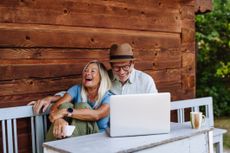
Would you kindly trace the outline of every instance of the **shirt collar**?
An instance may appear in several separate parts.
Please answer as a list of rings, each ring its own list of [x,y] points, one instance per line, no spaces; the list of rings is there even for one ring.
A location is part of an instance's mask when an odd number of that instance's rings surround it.
[[[135,71],[136,71],[133,67],[133,69],[128,80],[130,84],[131,82],[131,84],[134,83],[135,79],[134,81],[135,75]]]

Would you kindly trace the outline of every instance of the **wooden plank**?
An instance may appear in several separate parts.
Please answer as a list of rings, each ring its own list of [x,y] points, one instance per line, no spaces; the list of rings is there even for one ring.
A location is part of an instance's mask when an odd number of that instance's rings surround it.
[[[0,59],[86,59],[90,60],[91,59],[104,59],[109,57],[109,54],[108,49],[83,49],[63,48],[64,49],[57,48],[0,48]]]
[[[195,57],[195,47],[196,43],[195,42],[191,42],[189,43],[184,43],[181,45],[181,49],[182,53],[185,52],[189,52],[194,54]]]
[[[53,95],[58,92],[62,90],[61,88],[56,91],[47,92],[39,93],[22,94],[16,95],[0,96],[0,108],[9,107],[21,106],[26,105],[31,101],[40,99],[45,97],[49,95]],[[42,91],[37,91],[40,92]]]
[[[0,65],[0,70],[2,73],[0,77],[0,80],[11,80],[15,79],[32,78],[53,78],[71,76],[76,75],[80,75],[82,74],[82,70],[86,64],[86,61],[85,63],[67,64],[62,63],[56,64],[26,64],[6,65]]]
[[[84,66],[85,66],[88,61],[93,60],[95,56],[91,59],[92,58],[84,59],[64,59],[64,57],[70,58],[73,52],[69,55],[64,55],[69,52],[65,52],[57,53],[59,52],[50,53],[48,52],[46,57],[45,51],[47,50],[43,50],[42,54],[36,54],[40,52],[35,51],[34,53],[27,51],[21,51],[23,52],[11,50],[8,54],[7,49],[3,53],[3,58],[9,57],[11,60],[6,60],[4,59],[0,61],[0,71],[3,74],[0,76],[0,80],[8,80],[30,78],[50,78],[63,77],[75,75],[80,75]],[[154,50],[142,50],[134,53],[140,55],[136,55],[137,59],[136,64],[136,68],[143,70],[151,69],[156,70],[168,68],[177,68],[181,67],[181,53],[177,50],[169,49],[164,51],[157,50],[157,52]],[[15,60],[10,58],[14,58],[8,56],[12,54],[15,52],[20,56],[15,58],[25,58],[33,56],[34,54],[37,55],[39,60],[26,59],[20,60],[22,59]],[[107,55],[103,55],[104,57],[107,56],[107,59],[97,59],[105,64],[108,69],[110,68],[108,56],[108,50]],[[83,50],[81,54],[79,50],[78,55],[73,57],[79,58],[77,56],[81,56],[85,57]],[[63,53],[63,59],[48,59],[52,57],[57,58],[62,55]],[[44,60],[40,60],[40,58],[48,58]],[[90,56],[90,53],[87,54]],[[2,55],[1,51],[0,55]]]
[[[182,88],[184,89],[195,88],[195,76],[193,75],[182,75]]]
[[[87,27],[115,28],[127,29],[160,31],[173,32],[180,32],[180,15],[178,10],[179,2],[174,1],[173,6],[176,6],[176,8],[169,7],[169,1],[163,1],[153,2],[149,0],[144,2],[139,0],[140,1],[130,2],[125,1],[119,2],[105,2],[100,0],[95,2],[89,1],[83,1],[83,0],[74,2],[72,1],[53,1],[41,1],[21,2],[14,1],[10,3],[2,3],[0,8],[0,12],[5,12],[4,14],[0,14],[0,22],[15,23],[47,24],[65,25]],[[161,9],[151,9],[157,7],[164,9],[162,12]]]
[[[81,76],[71,76],[73,77],[64,78],[44,79],[39,80],[31,79],[16,80],[8,81],[4,81],[0,82],[0,87],[1,93],[0,91],[0,96],[12,95],[23,94],[27,94],[43,92],[49,92],[62,90],[66,90],[72,86],[76,84],[80,84],[81,82]]]
[[[195,0],[195,11],[198,15],[198,13],[203,13],[208,12],[212,10],[212,0]]]
[[[168,70],[150,71],[145,71],[149,74],[154,78],[157,88],[159,92],[170,92],[171,94],[172,99],[175,100],[179,98],[177,97],[181,97],[182,84],[181,81],[181,70],[179,69],[168,69]]]
[[[5,37],[0,37],[0,47],[27,47],[47,47],[51,48],[53,47],[76,48],[108,48],[114,43],[120,43],[127,42],[132,44],[133,48],[146,48],[144,49],[152,48],[155,46],[167,48],[178,48],[180,45],[180,34],[174,33],[153,32],[125,30],[111,29],[87,28],[72,27],[60,26],[44,25],[14,24],[9,24],[5,23],[0,25],[0,33]]]
[[[180,11],[181,9],[181,20],[187,19],[194,20],[195,19],[194,6],[182,5]]]
[[[136,64],[136,68],[142,70],[150,70],[150,69],[154,70],[169,69],[176,68],[180,68],[181,66],[181,52],[180,48],[167,48],[169,49],[163,48],[155,48],[153,49],[142,49],[138,51],[140,52],[136,52],[137,61]]]
[[[195,40],[195,29],[182,28],[182,43],[187,43],[196,41]]]
[[[179,0],[181,5],[182,6],[186,5],[190,6],[194,6],[195,5],[195,1],[193,0]]]
[[[187,29],[195,29],[195,18],[193,19],[187,19],[181,20],[181,27]],[[182,32],[183,32],[183,31],[182,30]]]
[[[185,52],[187,53],[183,53],[182,56],[182,68],[183,66],[182,71],[183,74],[192,75],[190,74],[194,75],[195,73],[195,68],[196,70],[195,63],[195,54],[190,52]]]
[[[176,95],[176,100],[186,99],[190,99],[195,98],[195,89],[196,91],[195,87],[193,88],[184,89],[178,90],[178,91]]]
[[[14,95],[23,94],[27,94],[43,92],[48,92],[65,90],[75,84],[79,84],[81,81],[81,75],[77,75],[79,76],[64,77],[60,78],[46,79],[41,79],[37,80],[33,79],[27,79],[8,81],[2,81],[0,84],[0,89],[1,91],[0,96]],[[174,71],[173,69],[171,70],[164,71],[164,70],[156,72],[148,71],[148,72],[155,80],[157,84],[171,83],[174,84],[175,82],[179,82],[179,84],[181,80],[180,75],[180,70],[175,69]]]
[[[181,70],[179,69],[167,69],[167,70],[151,71],[144,71],[147,73],[151,75],[151,77],[152,75],[154,79],[157,84],[161,84],[163,85],[165,83],[170,82],[177,83],[181,83]]]

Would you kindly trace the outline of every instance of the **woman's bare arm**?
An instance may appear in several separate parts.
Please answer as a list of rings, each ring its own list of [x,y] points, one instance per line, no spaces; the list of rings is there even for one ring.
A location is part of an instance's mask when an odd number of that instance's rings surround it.
[[[87,109],[74,109],[73,113],[72,114],[71,118],[73,118],[85,121],[96,121],[107,116],[108,116],[110,107],[109,106],[108,104],[104,104],[99,107],[99,108],[95,110]],[[62,118],[69,115],[68,114],[67,109],[60,109],[50,114],[49,118],[51,122],[53,122],[57,119]]]
[[[96,121],[100,120],[100,119],[105,117],[108,116],[110,108],[108,104],[102,104],[99,108],[95,110],[87,109],[74,109],[74,110],[71,117],[76,119],[88,121]]]
[[[58,110],[58,107],[62,104],[67,102],[71,102],[72,101],[72,97],[67,93],[55,103],[54,104],[51,108],[50,111],[52,113]]]

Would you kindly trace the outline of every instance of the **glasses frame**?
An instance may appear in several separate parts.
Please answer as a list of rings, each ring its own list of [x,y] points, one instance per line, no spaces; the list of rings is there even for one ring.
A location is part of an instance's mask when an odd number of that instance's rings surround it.
[[[120,72],[121,68],[123,71],[127,71],[126,72],[130,70],[132,63],[127,64],[129,65],[117,66],[112,66],[112,70],[116,72]]]

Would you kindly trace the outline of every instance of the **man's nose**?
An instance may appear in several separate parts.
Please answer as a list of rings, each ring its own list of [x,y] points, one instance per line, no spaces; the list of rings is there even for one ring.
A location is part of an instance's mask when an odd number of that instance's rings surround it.
[[[121,74],[125,73],[125,70],[124,72],[123,68],[120,67],[119,72]]]

